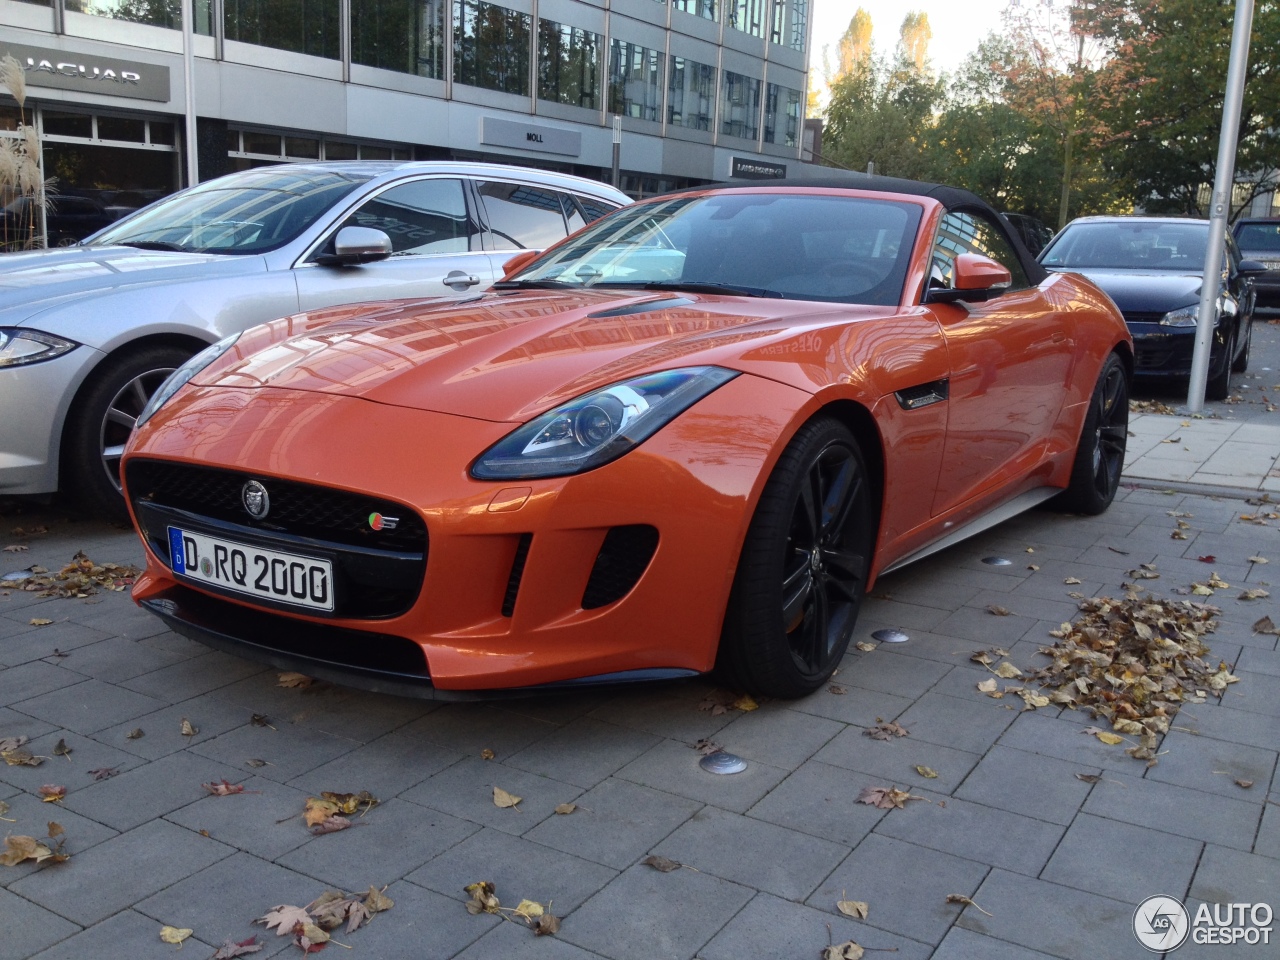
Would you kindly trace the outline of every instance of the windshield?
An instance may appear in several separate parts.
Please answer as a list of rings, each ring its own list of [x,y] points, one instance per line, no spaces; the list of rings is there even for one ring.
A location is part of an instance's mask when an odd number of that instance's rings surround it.
[[[758,193],[734,191],[699,197],[676,197],[623,208],[537,261],[499,288],[524,285],[562,285],[687,290],[880,305],[899,304],[921,208],[915,204],[845,196]]]
[[[1208,234],[1208,222],[1171,221],[1167,222],[1113,222],[1070,224],[1042,257],[1042,262],[1046,267],[1073,268],[1153,269],[1197,273],[1203,270]]]
[[[1280,222],[1274,223],[1249,223],[1241,226],[1236,238],[1239,247],[1245,250],[1272,253],[1280,252]]]
[[[257,254],[273,250],[295,239],[329,209],[369,177],[311,169],[296,172],[286,167],[273,167],[211,181],[159,202],[94,237],[91,246],[130,245],[146,248],[220,254]]]

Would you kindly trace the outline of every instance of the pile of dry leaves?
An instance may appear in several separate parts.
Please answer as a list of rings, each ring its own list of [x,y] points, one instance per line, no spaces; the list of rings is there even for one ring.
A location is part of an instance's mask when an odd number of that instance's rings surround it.
[[[1081,601],[1082,618],[1050,632],[1059,641],[1040,650],[1052,658],[1052,664],[1027,675],[1006,661],[992,670],[997,676],[1009,679],[1020,678],[1041,688],[1037,691],[1013,684],[997,691],[994,676],[978,688],[996,698],[1011,694],[1021,696],[1029,709],[1051,703],[1090,710],[1093,716],[1107,719],[1116,733],[1140,738],[1125,751],[1136,758],[1154,762],[1157,737],[1166,732],[1181,703],[1203,703],[1209,695],[1221,696],[1229,684],[1238,681],[1224,662],[1215,667],[1203,658],[1210,652],[1203,637],[1216,629],[1218,609],[1202,603],[1131,596],[1124,599],[1096,598]],[[973,658],[989,665],[991,657],[984,652]]]
[[[471,896],[465,907],[473,915],[484,913],[501,916],[507,919],[524,923],[539,936],[555,934],[560,930],[560,920],[550,912],[550,902],[545,906],[537,902],[523,899],[513,908],[502,906],[496,894],[496,886],[490,881],[479,881],[466,886],[463,890]]]
[[[112,592],[122,592],[130,587],[142,571],[137,567],[112,563],[97,564],[81,551],[76,553],[70,562],[55,574],[38,565],[28,568],[26,578],[6,583],[6,587],[27,592],[35,592],[39,597],[84,598],[97,593],[100,589]]]
[[[304,954],[317,952],[331,941],[331,932],[345,923],[345,933],[349,935],[371,920],[374,915],[392,908],[395,902],[384,895],[385,887],[381,890],[371,886],[365,895],[350,895],[336,891],[327,891],[305,907],[279,905],[255,921],[275,930],[278,936],[292,935],[294,944],[300,948]]]

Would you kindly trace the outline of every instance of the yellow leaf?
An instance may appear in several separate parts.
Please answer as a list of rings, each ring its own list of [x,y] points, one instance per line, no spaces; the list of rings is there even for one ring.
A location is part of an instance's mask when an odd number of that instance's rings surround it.
[[[563,803],[556,806],[553,813],[560,815],[568,815],[573,813],[577,807],[575,803]]]
[[[855,645],[858,649],[864,652],[870,652],[876,649],[876,644],[864,641],[859,641]]]
[[[192,935],[193,930],[189,928],[177,928],[170,926],[162,926],[160,933],[160,939],[167,943],[181,945],[183,941]]]
[[[821,954],[822,960],[863,960],[864,954],[864,948],[851,940],[846,942],[826,947]]]
[[[199,731],[185,716],[181,721],[181,726],[180,731],[182,736],[190,737],[196,735]]]
[[[841,899],[835,903],[839,912],[854,919],[865,920],[868,915],[869,906],[866,902]]]
[[[53,620],[45,618],[33,618],[29,621],[30,625],[39,626],[43,626],[52,624]]]
[[[731,704],[732,708],[745,712],[752,711],[758,709],[758,703],[748,694],[744,694]]]
[[[497,786],[493,786],[493,799],[494,805],[500,808],[515,808],[522,798],[514,795]]]
[[[1064,579],[1063,583],[1069,585],[1076,585],[1082,583],[1081,579],[1076,577],[1068,577]]]
[[[518,915],[530,919],[536,919],[544,914],[544,907],[539,903],[525,899],[522,899],[518,905],[514,908],[514,912]]]
[[[985,693],[990,694],[996,691],[998,686],[997,680],[993,677],[980,682],[976,686],[979,691]]]
[[[481,752],[482,759],[489,760],[493,760],[495,757],[495,752],[490,748],[484,748]]]
[[[1099,741],[1109,745],[1115,745],[1123,742],[1123,737],[1116,734],[1104,731],[1095,731],[1094,734]]]
[[[1022,671],[1007,661],[1002,661],[994,671],[997,676],[1007,679],[1013,679],[1022,675]]]
[[[340,812],[338,804],[330,800],[312,797],[308,797],[305,804],[304,813],[304,821],[309,828],[322,823],[330,817]]]
[[[916,765],[914,769],[921,776],[928,779],[936,779],[939,775],[935,770],[923,765]]]

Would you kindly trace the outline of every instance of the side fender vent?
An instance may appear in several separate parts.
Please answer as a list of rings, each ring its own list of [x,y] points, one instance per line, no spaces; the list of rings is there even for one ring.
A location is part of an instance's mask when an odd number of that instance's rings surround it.
[[[502,615],[507,618],[512,617],[532,538],[532,533],[523,533],[520,537],[512,564],[501,610]]]
[[[628,525],[611,528],[605,537],[590,575],[581,604],[584,609],[595,609],[618,601],[632,590],[649,565],[658,545],[659,535],[657,528],[649,525]]]

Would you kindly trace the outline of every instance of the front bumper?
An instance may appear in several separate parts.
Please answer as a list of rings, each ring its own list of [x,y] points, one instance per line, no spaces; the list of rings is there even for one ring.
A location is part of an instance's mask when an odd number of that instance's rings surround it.
[[[58,489],[59,453],[63,423],[75,393],[102,355],[88,347],[81,346],[51,360],[0,369],[0,468],[0,494],[17,495],[51,493]]]
[[[1128,325],[1134,339],[1134,376],[1146,378],[1185,378],[1190,375],[1196,332],[1195,327],[1167,327],[1154,323],[1128,321]],[[1221,373],[1228,362],[1222,328],[1220,324],[1214,331],[1211,347],[1209,370],[1210,377]]]
[[[514,426],[373,403],[359,399],[275,389],[186,388],[136,436],[125,459],[126,486],[148,556],[147,570],[134,588],[134,599],[190,636],[250,657],[342,682],[391,690],[511,690],[566,682],[706,672],[713,664],[741,542],[778,438],[810,397],[800,390],[745,375],[723,386],[627,455],[585,475],[547,480],[484,482],[471,479],[466,470],[474,456],[508,433]],[[429,546],[420,588],[408,609],[394,615],[325,617],[293,609],[270,609],[247,598],[218,595],[173,573],[162,535],[151,529],[164,505],[134,502],[133,469],[148,460],[228,470],[257,478],[269,488],[282,478],[338,491],[351,491],[408,506],[425,524]],[[382,643],[418,657],[410,671],[401,652],[390,671],[376,665]],[[345,637],[349,654],[337,658],[325,637]],[[728,430],[725,425],[750,421],[751,430]],[[249,530],[269,545],[270,530]]]

